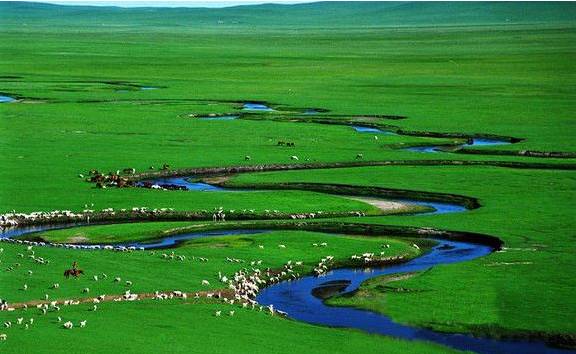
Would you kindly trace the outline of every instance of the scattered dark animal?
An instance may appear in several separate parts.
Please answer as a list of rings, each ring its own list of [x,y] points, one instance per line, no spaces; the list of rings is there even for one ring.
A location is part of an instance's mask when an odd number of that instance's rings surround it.
[[[84,271],[80,269],[76,269],[72,268],[74,269],[69,269],[65,270],[64,275],[67,279],[68,278],[71,276],[75,277],[76,278],[84,274]]]

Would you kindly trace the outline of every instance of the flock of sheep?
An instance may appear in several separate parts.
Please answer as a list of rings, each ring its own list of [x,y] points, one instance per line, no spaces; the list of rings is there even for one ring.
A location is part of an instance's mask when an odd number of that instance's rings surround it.
[[[237,306],[241,309],[248,309],[286,316],[287,314],[271,306],[265,307],[258,304],[256,300],[257,294],[263,287],[280,282],[299,278],[301,272],[306,270],[302,261],[287,260],[280,268],[275,269],[269,268],[261,269],[262,260],[247,261],[235,258],[227,257],[225,261],[233,263],[242,263],[246,266],[229,276],[218,273],[217,279],[223,287],[219,290],[188,293],[180,290],[176,290],[167,292],[157,291],[151,294],[136,294],[126,289],[122,295],[115,296],[99,295],[95,297],[89,297],[90,289],[86,287],[82,289],[83,298],[77,299],[66,299],[50,300],[47,293],[41,301],[11,305],[5,300],[0,300],[0,311],[28,310],[28,306],[34,303],[40,315],[60,311],[61,306],[72,306],[87,303],[92,305],[91,311],[97,311],[99,302],[106,301],[136,301],[148,299],[163,300],[178,298],[185,301],[190,297],[197,299],[203,298],[216,300],[224,304]],[[25,252],[17,254],[16,257],[47,265],[52,264],[48,260],[36,255],[34,247],[50,245],[46,243],[11,239],[0,239],[6,242],[11,242],[25,247]],[[325,274],[330,268],[335,266],[334,257],[329,255],[324,257],[317,265],[313,267],[313,272],[317,275]],[[87,320],[75,321],[65,320],[58,315],[58,324],[64,329],[83,328],[87,326]],[[4,327],[9,330],[13,325],[28,329],[34,324],[34,316],[27,320],[20,316],[15,323],[6,320]],[[360,256],[353,255],[350,260],[361,259],[364,265],[368,265],[372,262],[384,259],[382,251],[378,257],[373,253],[365,253]],[[184,261],[188,260],[185,255],[178,255],[173,251],[159,254],[162,259]],[[67,212],[51,212],[49,213],[33,214],[34,219],[49,216],[73,215]],[[233,317],[238,309],[232,309],[225,311],[218,309],[214,313],[214,317],[220,317],[223,313]],[[93,281],[97,282],[109,278],[106,274],[102,273],[92,276]],[[313,243],[312,247],[324,248],[328,246],[326,242]],[[210,280],[203,279],[200,285],[204,287],[210,287]],[[208,262],[208,258],[198,257],[191,258],[200,262]],[[16,214],[12,213],[9,215],[25,219],[27,214]],[[0,340],[5,341],[8,337],[7,333],[0,333]],[[60,288],[60,283],[53,283],[50,288],[55,290]],[[142,250],[138,248],[124,248],[128,252]],[[112,281],[116,283],[121,283],[122,279],[115,276]],[[387,257],[386,260],[400,259],[405,256]],[[6,271],[14,270],[20,263],[10,266]],[[28,284],[21,286],[21,291],[28,291]],[[124,285],[129,287],[133,285],[131,281],[125,281]],[[287,245],[277,244],[278,249],[285,249]],[[157,256],[157,251],[150,251],[150,255]],[[15,220],[9,217],[2,220]],[[0,256],[4,250],[0,248]],[[32,269],[26,274],[31,275]],[[257,247],[263,249],[263,244]],[[42,263],[36,260],[43,259]]]

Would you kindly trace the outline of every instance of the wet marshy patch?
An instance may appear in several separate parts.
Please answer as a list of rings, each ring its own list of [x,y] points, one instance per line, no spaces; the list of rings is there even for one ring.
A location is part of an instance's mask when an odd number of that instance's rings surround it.
[[[217,114],[211,113],[213,114],[204,115],[200,115],[190,114],[189,117],[195,118],[200,120],[211,121],[221,121],[234,120],[240,118],[240,114],[228,113],[221,114]]]
[[[136,186],[145,188],[154,189],[178,190],[193,191],[224,191],[225,189],[221,187],[205,183],[199,181],[195,181],[193,177],[176,177],[174,178],[161,178],[149,180],[143,180],[137,183],[136,182]]]
[[[0,103],[9,103],[17,101],[17,99],[13,97],[3,93],[0,93]]]
[[[397,135],[397,134],[393,132],[388,130],[384,130],[376,127],[364,125],[353,125],[351,126],[356,132],[365,133],[373,133],[378,134],[393,135]]]
[[[417,146],[413,146],[405,148],[405,150],[422,153],[431,153],[452,152],[456,152],[461,149],[468,147],[475,146],[492,146],[505,145],[515,143],[510,139],[508,140],[495,138],[473,137],[469,137],[465,143],[445,144],[429,144]]]
[[[267,112],[271,112],[275,111],[274,109],[270,107],[267,103],[263,102],[244,102],[242,105],[242,110],[251,111]]]

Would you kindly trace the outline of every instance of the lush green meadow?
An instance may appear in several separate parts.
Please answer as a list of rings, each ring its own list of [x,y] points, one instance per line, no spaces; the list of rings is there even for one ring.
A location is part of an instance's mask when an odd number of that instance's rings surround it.
[[[435,227],[452,230],[464,230],[495,235],[504,240],[506,249],[476,261],[454,266],[437,267],[411,279],[393,283],[394,286],[423,291],[416,294],[387,292],[381,297],[340,299],[336,303],[358,304],[390,314],[397,320],[446,330],[487,332],[493,325],[512,331],[537,331],[559,333],[574,333],[576,329],[568,323],[576,307],[572,294],[575,283],[567,269],[574,268],[573,213],[571,207],[575,197],[576,173],[569,171],[512,170],[502,168],[437,166],[439,167],[391,167],[343,169],[338,170],[338,183],[377,186],[435,192],[450,192],[479,198],[482,207],[466,213],[411,217],[397,217],[393,216],[366,218],[367,222]],[[232,181],[238,185],[271,182],[333,182],[333,171],[316,171],[264,173],[241,176]]]
[[[0,93],[19,100],[0,105],[0,213],[63,209],[71,210],[144,207],[183,210],[276,209],[286,213],[364,211],[371,217],[340,219],[353,222],[426,227],[483,233],[501,238],[508,249],[465,263],[437,267],[403,281],[371,280],[353,296],[331,299],[330,304],[362,307],[385,313],[400,322],[442,330],[497,336],[512,334],[562,335],[576,339],[574,288],[574,229],[575,171],[469,166],[394,166],[240,174],[227,183],[239,187],[261,183],[298,182],[335,183],[457,194],[478,198],[482,207],[463,213],[423,216],[379,216],[373,205],[332,195],[298,190],[218,192],[160,191],[135,188],[99,189],[84,180],[89,170],[113,171],[132,166],[139,172],[168,163],[173,168],[356,161],[359,153],[365,161],[402,160],[441,160],[575,163],[570,159],[454,154],[426,154],[401,150],[398,146],[455,140],[359,133],[348,126],[292,122],[281,112],[268,114],[284,121],[238,119],[230,121],[203,121],[189,115],[240,112],[242,101],[264,101],[280,109],[324,108],[330,111],[313,116],[395,115],[408,117],[401,120],[376,119],[377,124],[421,131],[509,136],[524,140],[497,149],[576,152],[574,110],[576,85],[576,24],[571,17],[573,6],[526,11],[523,20],[514,5],[446,9],[442,2],[436,7],[396,7],[390,18],[415,13],[403,27],[371,15],[371,11],[343,5],[332,13],[360,19],[340,25],[338,16],[322,18],[322,8],[298,10],[324,19],[317,24],[254,22],[270,13],[249,16],[236,9],[225,14],[226,26],[214,25],[215,18],[144,15],[85,16],[53,12],[49,9],[0,8]],[[103,303],[97,312],[88,311],[92,305],[62,308],[61,314],[38,315],[36,309],[0,314],[1,323],[22,316],[38,319],[30,330],[1,328],[10,338],[0,344],[0,352],[45,353],[68,352],[70,343],[96,351],[169,352],[422,352],[449,351],[429,343],[406,341],[349,330],[324,328],[241,309],[233,316],[213,317],[214,310],[230,306],[191,299],[165,302]],[[183,262],[162,259],[161,252],[95,252],[35,247],[36,254],[51,260],[50,265],[38,265],[17,255],[27,253],[26,247],[1,242],[0,297],[13,302],[86,297],[81,290],[89,286],[92,295],[124,293],[126,280],[133,281],[133,292],[179,289],[189,291],[218,289],[217,273],[231,274],[245,266],[226,262],[226,257],[263,261],[264,266],[276,269],[289,260],[303,260],[302,275],[327,254],[343,260],[358,252],[376,252],[383,241],[392,244],[390,254],[418,255],[408,240],[359,237],[296,231],[277,231],[268,234],[219,237],[188,242],[172,251],[188,258]],[[94,226],[47,232],[40,236],[61,243],[84,237],[90,242],[111,242],[154,238],[199,223],[165,222]],[[64,280],[60,274],[76,260],[88,273],[78,280]],[[59,316],[77,321],[88,319],[87,328],[66,332],[54,319]],[[296,142],[294,149],[276,145],[279,140]],[[190,19],[175,26],[165,23],[171,18]],[[327,249],[313,248],[310,243],[326,241]],[[92,275],[108,274],[108,281],[94,281]],[[472,21],[470,15],[480,11],[488,16]],[[192,256],[210,258],[206,264],[192,260]],[[401,287],[411,291],[395,292],[389,287]],[[390,11],[380,3],[377,13]],[[14,272],[4,269],[21,262]],[[210,280],[210,287],[201,286],[202,279]],[[49,288],[58,281],[60,290]],[[123,283],[111,282],[118,275]],[[240,23],[227,23],[239,17]]]

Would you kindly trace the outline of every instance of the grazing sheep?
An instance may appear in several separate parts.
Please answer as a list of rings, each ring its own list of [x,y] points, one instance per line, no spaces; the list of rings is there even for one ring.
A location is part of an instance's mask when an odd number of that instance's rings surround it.
[[[80,328],[84,328],[86,326],[87,320],[82,320],[84,321],[80,321]]]
[[[0,335],[0,341],[6,341],[7,339],[7,335],[3,333],[1,334]]]
[[[278,247],[281,248],[285,248],[287,247],[283,244],[279,244]]]
[[[215,316],[217,317],[221,316],[221,311],[220,310],[215,312]]]
[[[298,156],[296,156],[294,155],[290,157],[292,161],[293,160],[299,160]]]
[[[90,289],[89,288],[85,288],[81,291],[84,293],[89,293],[90,291]]]
[[[64,323],[63,326],[66,329],[72,329],[73,327],[73,323],[69,321],[68,321]]]
[[[251,160],[251,156],[247,155],[246,155],[244,159],[247,160]]]
[[[201,284],[205,286],[209,286],[210,284],[208,280],[202,280]]]
[[[363,154],[359,153],[356,155],[356,159],[363,159]]]
[[[235,312],[236,311],[233,310],[229,311],[229,316],[234,316]]]
[[[60,287],[59,283],[54,283],[52,286],[53,289],[58,289]]]
[[[418,245],[414,244],[412,244],[412,248],[413,247],[418,250],[420,250],[420,247]]]

